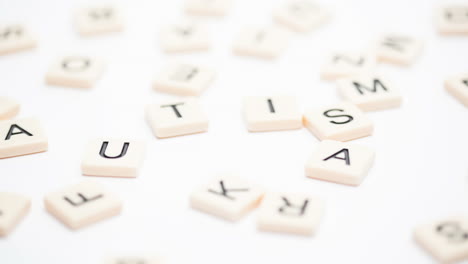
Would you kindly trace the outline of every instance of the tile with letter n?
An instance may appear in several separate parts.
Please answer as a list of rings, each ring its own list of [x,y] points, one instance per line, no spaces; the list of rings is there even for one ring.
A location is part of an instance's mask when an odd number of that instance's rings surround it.
[[[186,52],[201,51],[208,50],[211,45],[211,41],[209,32],[207,28],[203,25],[198,23],[190,22],[183,22],[168,26],[167,26],[162,29],[160,33],[160,43],[163,51],[170,53],[179,52]]]
[[[307,32],[312,30],[316,28],[328,20],[330,16],[330,12],[321,6],[317,4],[312,1],[306,0],[291,0],[293,1],[288,1],[274,11],[274,20],[286,26],[295,31],[300,32]]]
[[[122,206],[122,201],[114,194],[106,190],[99,184],[93,181],[83,181],[81,183],[67,187],[58,191],[47,194],[44,199],[45,206],[48,212],[55,216],[67,226],[72,229],[77,229],[116,215],[120,213]]]
[[[230,221],[235,221],[239,220],[250,211],[257,206],[264,193],[262,188],[255,185],[244,179],[232,174],[222,174],[217,177],[207,184],[199,188],[192,193],[190,197],[190,201],[191,207],[198,210],[224,219]]]
[[[445,88],[446,90],[463,104],[467,107],[468,107],[468,73],[464,73],[464,74],[455,75],[450,77],[445,80]]]
[[[361,52],[336,52],[327,58],[327,59],[321,67],[321,78],[325,80],[335,80],[341,78],[350,77],[356,75],[374,73],[376,66],[376,58],[374,54]]]
[[[3,96],[0,96],[0,120],[9,119],[10,119],[17,115],[20,109],[20,104],[15,100],[11,98]]]
[[[64,56],[55,61],[50,67],[46,75],[46,81],[48,85],[64,86],[80,88],[91,88],[96,83],[103,73],[105,64],[103,60],[85,55],[70,55],[68,56]]]
[[[440,34],[468,34],[468,5],[464,5],[457,5],[445,6],[436,10],[436,26]]]
[[[186,13],[194,15],[215,16],[225,16],[229,10],[232,4],[232,0],[186,0],[185,9]]]
[[[284,29],[277,27],[245,27],[239,34],[235,40],[233,48],[234,53],[239,54],[237,55],[252,56],[267,59],[273,59],[279,56],[285,49],[288,42],[289,34]]]
[[[92,7],[88,7],[82,8],[76,11],[75,18],[75,24],[76,28],[80,35],[85,36],[97,35],[99,34],[122,31],[123,27],[123,20],[121,12],[119,9],[113,6],[94,6]]]
[[[48,141],[39,121],[35,118],[25,118],[21,119],[0,121],[0,158],[6,158],[42,152],[46,151],[48,148]]]
[[[0,237],[7,236],[22,219],[26,215],[30,208],[31,204],[30,198],[14,193],[4,192],[0,192]]]
[[[37,44],[36,38],[33,35],[27,28],[21,25],[14,24],[12,25],[0,25],[0,55],[2,55],[17,52],[34,48]]]

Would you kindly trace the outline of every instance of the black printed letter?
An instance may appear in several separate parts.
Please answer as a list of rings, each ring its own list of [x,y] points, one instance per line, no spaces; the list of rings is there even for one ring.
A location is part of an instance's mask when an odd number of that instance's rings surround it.
[[[124,156],[126,156],[125,155],[127,151],[129,146],[129,142],[125,142],[122,149],[120,154],[112,157],[105,154],[107,147],[109,142],[108,141],[104,141],[102,144],[99,155],[105,158],[114,159],[120,158]]]
[[[223,196],[231,200],[235,200],[235,198],[231,196],[229,196],[228,192],[245,192],[249,190],[248,188],[242,188],[226,189],[223,181],[220,181],[219,183],[221,188],[221,192],[215,191],[210,189],[208,190],[209,192]]]
[[[16,124],[12,124],[10,127],[10,128],[5,139],[5,140],[9,140],[10,139],[12,135],[23,134],[25,134],[29,136],[34,136],[31,133],[25,130]],[[13,131],[15,128],[21,131],[18,132],[15,132]]]
[[[379,79],[374,79],[373,82],[373,88],[369,88],[357,82],[353,82],[353,84],[356,88],[358,92],[362,95],[364,94],[363,88],[364,89],[371,92],[376,93],[377,91],[378,86],[379,86],[385,91],[387,91],[387,89],[382,83]]]
[[[103,195],[102,194],[94,196],[95,197],[88,198],[83,195],[84,194],[78,193],[77,192],[77,196],[82,199],[80,200],[82,201],[76,202],[72,201],[71,199],[65,196],[63,197],[67,202],[76,207],[84,204],[91,201],[96,200],[103,197]]]
[[[288,199],[284,197],[282,197],[282,199],[284,202],[286,204],[279,208],[279,212],[282,214],[290,215],[301,216],[305,213],[306,208],[308,204],[308,199],[304,200],[303,204],[300,206],[294,206],[290,203]],[[299,210],[298,212],[292,213],[287,213],[286,210],[288,208]]]
[[[178,104],[167,105],[163,105],[160,107],[171,107],[174,111],[176,115],[178,118],[182,118],[182,116],[178,109],[177,108],[178,105],[182,105],[185,103],[176,103]]]
[[[345,124],[351,122],[354,118],[352,116],[348,115],[329,115],[330,112],[335,111],[344,112],[344,110],[340,109],[332,109],[328,110],[323,113],[324,115],[324,116],[332,118],[335,117],[347,117],[347,120],[345,121],[340,122],[334,121],[330,121],[331,123],[336,124]]]
[[[346,165],[350,165],[349,150],[345,148],[341,150],[324,159],[323,161],[326,161],[332,158],[343,160],[347,161],[346,162]],[[340,153],[344,153],[344,158],[342,157],[338,157],[338,156]]]

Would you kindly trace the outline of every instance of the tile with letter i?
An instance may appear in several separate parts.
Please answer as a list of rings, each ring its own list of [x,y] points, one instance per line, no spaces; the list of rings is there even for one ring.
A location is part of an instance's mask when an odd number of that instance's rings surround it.
[[[274,20],[286,26],[295,31],[300,32],[306,32],[312,30],[316,28],[328,20],[330,16],[329,12],[325,9],[317,4],[311,1],[307,0],[295,0],[291,1],[288,1],[274,11]]]
[[[354,76],[355,75],[372,73],[375,69],[376,65],[376,60],[375,55],[370,53],[348,52],[338,52],[333,54],[329,57],[321,67],[321,78],[325,80],[335,80],[341,78]]]
[[[122,31],[123,27],[123,20],[122,15],[119,9],[113,6],[98,6],[92,7],[82,8],[78,10],[75,15],[75,22],[77,30],[82,36],[88,36],[101,34],[105,33],[116,32]]]
[[[398,34],[387,34],[382,37],[377,41],[375,49],[376,49],[376,56],[379,61],[402,65],[408,65],[414,62],[420,54],[423,46],[422,41],[412,37],[404,35]]]
[[[252,56],[267,59],[273,59],[279,56],[287,46],[287,40],[289,36],[286,31],[278,27],[268,27],[264,28],[258,27],[247,27],[242,30],[235,40],[233,48],[234,53],[239,55]]]
[[[468,34],[468,5],[454,5],[452,6],[447,6],[437,9],[436,14],[436,26],[440,34]]]
[[[18,194],[6,192],[0,192],[0,237],[8,235],[14,228],[25,216],[29,210],[31,205],[31,199]]]
[[[210,47],[210,35],[207,28],[203,25],[197,23],[191,22],[184,22],[173,25],[167,26],[162,29],[160,33],[160,42],[161,46],[164,51],[169,53],[174,52],[188,52],[208,50]]]
[[[463,104],[467,107],[468,107],[468,73],[464,73],[466,74],[461,74],[450,77],[445,80],[445,88],[446,90]]]
[[[37,43],[36,39],[30,31],[21,25],[0,25],[0,55],[2,55],[21,51],[31,49],[36,47]]]
[[[122,257],[117,257],[107,258],[104,262],[103,264],[160,264],[164,263],[163,259],[159,257],[143,256],[120,256]]]
[[[9,119],[10,119],[17,115],[20,109],[20,105],[17,101],[13,99],[8,97],[0,96],[0,120]]]
[[[48,145],[48,140],[38,120],[34,118],[26,118],[22,119],[0,121],[0,158],[6,158],[30,154],[47,151]]]
[[[217,16],[225,16],[229,10],[232,4],[232,0],[186,0],[185,9],[186,13],[194,15]]]

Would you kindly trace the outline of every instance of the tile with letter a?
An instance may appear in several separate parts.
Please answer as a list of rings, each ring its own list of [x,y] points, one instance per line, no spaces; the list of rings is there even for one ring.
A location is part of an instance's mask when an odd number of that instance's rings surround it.
[[[367,147],[348,143],[328,140],[321,141],[318,147],[306,164],[305,171],[307,177],[355,186],[359,185],[364,179],[372,165],[374,160],[375,152],[371,149]]]
[[[210,47],[210,36],[207,28],[203,25],[191,22],[185,22],[174,25],[164,27],[160,33],[160,42],[162,49],[166,52],[188,52],[208,50]]]
[[[29,30],[27,30],[24,26],[20,25],[0,25],[0,55],[31,49],[36,47],[37,43],[36,39]]]
[[[468,34],[468,5],[455,5],[453,6],[446,6],[438,9],[436,13],[436,24],[438,31],[442,34]]]
[[[420,54],[423,46],[422,41],[419,40],[412,37],[399,34],[387,34],[379,39],[376,44],[376,55],[378,60],[384,62],[403,65],[408,65],[415,61]]]
[[[306,32],[316,28],[322,24],[329,19],[330,15],[328,11],[314,2],[307,0],[294,0],[285,3],[274,11],[274,19],[278,22],[285,25],[291,29],[298,32]]]
[[[344,52],[338,52],[329,57],[326,62],[322,65],[321,70],[321,78],[327,80],[333,80],[346,77],[350,77],[355,75],[371,73],[373,72],[376,66],[376,60],[375,55],[368,53]]]
[[[421,225],[416,227],[414,231],[414,235],[416,242],[420,245],[440,262],[443,263],[452,263],[464,260],[468,260],[468,217],[456,216],[458,217],[451,217]]]
[[[96,176],[125,177],[136,177],[143,162],[145,150],[144,143],[140,141],[116,139],[97,139],[89,142],[86,147],[81,167],[83,175]]]
[[[185,6],[185,11],[189,14],[197,15],[216,16],[222,16],[226,15],[231,6],[233,0],[187,0]]]
[[[282,51],[286,48],[287,44],[288,35],[286,31],[280,28],[276,27],[269,27],[265,28],[255,27],[249,27],[243,29],[237,37],[234,43],[233,49],[234,53],[241,55],[258,57],[268,59],[273,59],[279,56]]]
[[[312,235],[316,232],[324,212],[324,205],[323,201],[315,197],[309,195],[290,193],[267,193],[260,204],[257,216],[257,228],[262,231],[289,233],[301,235]]]
[[[119,257],[115,257],[109,258],[105,260],[104,264],[162,264],[163,262],[162,258],[158,257],[144,256],[123,256]]]
[[[399,107],[402,101],[402,97],[396,87],[386,79],[375,75],[363,75],[339,80],[337,82],[339,92],[344,99],[358,106],[362,111],[374,111]]]
[[[344,102],[332,106],[319,108],[306,112],[303,118],[304,126],[310,130],[318,139],[322,140],[327,139],[341,141],[346,141],[371,135],[373,131],[373,124],[358,107],[350,103]]]
[[[111,6],[98,6],[94,7],[89,7],[80,9],[76,12],[75,17],[75,22],[77,30],[82,36],[88,36],[106,33],[122,31],[123,27],[123,19],[120,11],[118,8]]]
[[[190,199],[191,207],[200,211],[231,221],[237,221],[257,206],[264,193],[261,188],[235,175],[229,174],[224,174],[217,177],[208,184],[198,189],[191,194]]]
[[[185,135],[204,132],[208,131],[208,119],[203,110],[201,105],[197,99],[189,99],[185,100],[170,102],[162,104],[154,104],[146,107],[146,117],[149,124],[152,129],[155,136],[159,138],[164,138]]]
[[[252,96],[250,97],[245,97],[243,101],[243,110],[248,130],[252,132],[263,131],[285,130],[298,129],[302,127],[302,114],[300,111],[295,98],[291,96],[273,96],[269,97],[259,96]]]
[[[0,120],[10,119],[17,115],[20,109],[20,105],[17,101],[13,99],[8,97],[0,96]]]
[[[105,190],[101,185],[93,181],[84,181],[80,183],[46,195],[44,201],[47,211],[56,217],[71,229],[77,229],[102,220],[118,214],[120,213],[122,206],[121,200],[114,194]]]
[[[184,96],[198,96],[211,84],[215,77],[215,71],[212,69],[191,64],[181,63],[174,63],[169,65],[160,72],[156,78],[153,84],[154,89],[158,91]]]
[[[24,217],[30,209],[31,199],[18,194],[5,192],[0,192],[0,237],[8,235],[14,228]]]
[[[468,73],[465,73],[450,77],[449,78],[445,80],[445,89],[467,107],[468,107]]]
[[[0,121],[0,158],[6,158],[47,151],[48,146],[48,140],[38,120],[34,118],[25,118],[21,119]]]
[[[84,55],[72,55],[68,56],[64,56],[53,63],[46,75],[46,80],[47,84],[52,85],[73,87],[80,88],[91,88],[95,84],[102,74],[104,69],[104,62],[100,59]]]

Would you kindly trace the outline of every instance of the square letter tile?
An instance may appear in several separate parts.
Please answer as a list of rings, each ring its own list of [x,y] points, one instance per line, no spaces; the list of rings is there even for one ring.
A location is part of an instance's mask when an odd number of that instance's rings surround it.
[[[443,263],[452,263],[468,259],[468,217],[452,217],[442,220],[433,222],[419,226],[414,231],[415,239],[419,244],[439,261]]]
[[[337,53],[328,58],[328,59],[322,67],[321,70],[321,78],[328,80],[333,80],[346,77],[350,77],[356,75],[372,73],[376,66],[376,60],[374,55],[370,54],[361,53],[345,52]]]
[[[392,85],[389,81],[381,77],[374,75],[368,75],[366,76],[351,77],[346,79],[337,80],[338,88],[342,97],[346,100],[358,106],[362,111],[373,111],[391,108],[395,108],[401,106],[402,98],[397,88]]]
[[[98,183],[91,181],[85,181],[83,182],[46,195],[44,199],[46,210],[56,217],[66,225],[74,230],[90,224],[110,217],[119,214],[121,210],[122,204],[121,200],[114,194],[107,191]]]
[[[184,96],[198,96],[210,85],[215,77],[215,73],[212,69],[184,63],[176,63],[168,65],[161,73],[160,72],[154,82],[154,89],[158,91]]]
[[[377,57],[380,61],[397,64],[404,65],[408,65],[415,61],[421,52],[422,48],[422,41],[416,39],[408,36],[395,34],[389,34],[384,36],[377,42],[376,47],[376,53]]]
[[[453,76],[445,80],[445,86],[446,90],[461,102],[467,107],[468,107],[468,73],[464,74],[460,74],[455,76]]]
[[[207,28],[199,24],[185,22],[163,28],[160,34],[160,41],[162,48],[166,52],[188,52],[206,50],[210,49],[210,37]]]
[[[288,34],[283,30],[279,28],[273,27],[266,28],[254,27],[249,27],[251,28],[246,28],[241,31],[234,44],[233,50],[236,54],[250,56],[254,56],[267,59],[272,59],[278,57],[281,52],[286,48],[287,44]]]
[[[97,176],[124,177],[136,177],[143,162],[145,149],[144,143],[139,141],[115,139],[102,139],[100,140],[93,140],[89,142],[86,148],[82,163],[82,172],[84,175]]]
[[[46,75],[46,82],[51,85],[75,87],[80,88],[91,88],[101,75],[104,69],[104,63],[102,60],[83,55],[78,55],[76,56],[65,56],[56,61],[50,68]]]
[[[274,17],[276,21],[287,26],[291,29],[300,32],[306,32],[311,30],[317,27],[323,23],[328,19],[330,15],[328,11],[323,8],[315,3],[311,1],[305,0],[296,0],[292,1],[289,1],[278,8],[274,12]]]
[[[48,147],[48,141],[42,129],[38,120],[34,118],[25,118],[23,119],[0,121],[0,158],[5,158],[12,157],[46,151]]]
[[[323,201],[317,198],[308,195],[288,193],[267,193],[263,199],[259,208],[257,219],[257,225],[258,229],[263,231],[282,232],[303,235],[313,235],[318,227],[323,214],[324,208]]]
[[[344,184],[358,186],[363,180],[373,163],[375,154],[373,150],[364,146],[357,145],[335,141],[325,140],[319,143],[318,149],[315,150],[312,156],[306,164],[305,168],[306,176],[312,178],[334,182]]]
[[[75,21],[78,32],[82,35],[85,36],[95,35],[105,33],[122,31],[123,27],[123,19],[121,15],[120,10],[112,6],[100,6],[98,7],[93,7],[83,8],[77,11],[75,17]]]
[[[190,14],[196,15],[217,16],[223,16],[227,13],[231,6],[231,0],[187,0],[185,7],[185,11]]]
[[[27,213],[29,211],[31,202],[29,198],[17,194],[4,192],[0,192],[0,237],[8,235],[13,229],[22,219]]]
[[[217,177],[207,185],[200,188],[192,193],[190,199],[190,203],[193,208],[215,216],[223,218],[230,221],[237,221],[251,210],[257,206],[263,194],[263,190],[260,188],[237,176],[229,174],[225,174]]]
[[[184,135],[205,132],[208,130],[208,120],[198,100],[194,99],[188,99],[188,100],[172,102],[163,104],[156,104],[147,106],[146,111],[146,117],[156,137],[160,138],[164,138]]]
[[[20,104],[15,100],[11,98],[7,97],[0,96],[0,120],[9,119],[14,118],[12,117],[16,116],[20,109]]]
[[[264,97],[257,96],[253,97],[244,97],[243,108],[244,116],[247,123],[248,130],[253,132],[260,131],[288,130],[293,129],[298,129],[302,127],[302,115],[300,111],[295,98],[291,96],[276,96]]]
[[[37,42],[34,36],[24,27],[20,25],[8,25],[6,26],[0,26],[0,55],[11,53],[24,50],[31,49],[36,47]]]
[[[303,119],[304,121],[304,126],[308,128],[317,138],[321,140],[328,139],[342,141],[346,141],[371,135],[373,131],[373,124],[358,107],[350,103],[341,103],[336,105],[313,110],[306,112]]]
[[[457,6],[448,6],[438,9],[436,15],[436,24],[439,32],[443,34],[468,34],[468,5],[462,6],[461,4]]]

